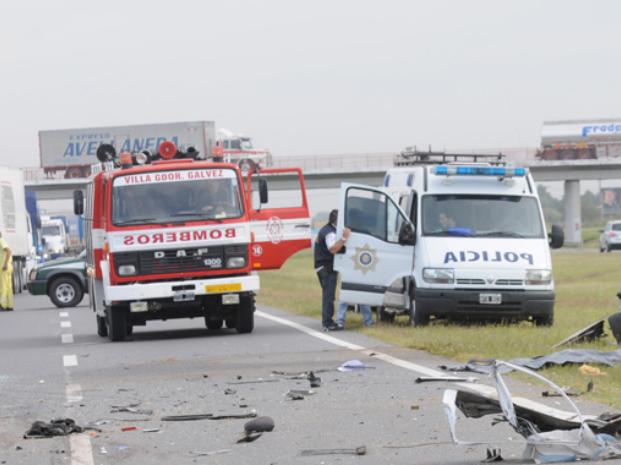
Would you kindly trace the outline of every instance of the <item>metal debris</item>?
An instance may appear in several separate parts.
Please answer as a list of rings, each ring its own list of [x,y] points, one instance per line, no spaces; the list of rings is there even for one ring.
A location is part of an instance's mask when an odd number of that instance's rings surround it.
[[[590,342],[603,336],[604,336],[604,325],[605,319],[601,319],[577,331],[571,335],[554,345],[553,348],[556,348],[564,345],[585,342]]]
[[[416,378],[415,383],[434,382],[466,382],[473,383],[477,381],[477,377],[451,377],[448,376],[444,377],[420,377]]]
[[[366,446],[361,446],[351,449],[344,448],[326,449],[312,449],[302,450],[299,455],[305,456],[328,455],[366,455],[367,451]]]
[[[256,412],[247,412],[249,413],[233,414],[226,414],[218,415],[210,413],[202,414],[194,414],[180,415],[166,416],[161,418],[161,421],[186,421],[209,420],[239,419],[255,418],[257,416]]]
[[[502,461],[504,460],[501,455],[501,449],[487,449],[486,452],[486,457],[487,458],[482,461],[484,463],[488,463]]]
[[[310,371],[307,377],[307,378],[310,383],[310,387],[313,388],[317,388],[321,386],[321,378],[316,376],[313,371]]]
[[[259,378],[261,379],[247,381],[243,381],[229,382],[226,384],[233,385],[251,384],[264,383],[278,382],[281,380],[275,379],[267,379]]]

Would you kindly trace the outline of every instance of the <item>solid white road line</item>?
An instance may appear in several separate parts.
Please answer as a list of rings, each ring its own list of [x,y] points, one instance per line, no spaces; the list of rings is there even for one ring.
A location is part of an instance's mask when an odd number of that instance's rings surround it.
[[[59,312],[59,317],[62,318],[68,318],[69,316],[68,312],[67,312],[61,311],[63,312]]]
[[[71,326],[71,322],[69,321],[61,321],[60,324],[61,328],[70,328]]]
[[[439,371],[385,354],[376,350],[371,350],[362,346],[344,341],[334,336],[313,329],[298,323],[257,310],[255,315],[295,329],[314,337],[335,345],[341,347],[356,351],[368,356],[373,354],[373,358],[379,359],[398,367],[406,369],[424,376],[435,377],[441,377],[446,376],[446,372]],[[553,408],[526,398],[518,397],[512,397],[514,404],[523,407],[528,408],[569,420],[575,420],[576,413]],[[480,384],[466,383],[451,383],[455,386],[482,394],[497,397],[497,392],[495,387]]]
[[[63,358],[63,366],[65,367],[78,366],[78,362],[77,357],[76,355],[64,355]]]
[[[74,341],[74,339],[73,334],[62,334],[61,337],[61,342],[64,344],[73,343]]]

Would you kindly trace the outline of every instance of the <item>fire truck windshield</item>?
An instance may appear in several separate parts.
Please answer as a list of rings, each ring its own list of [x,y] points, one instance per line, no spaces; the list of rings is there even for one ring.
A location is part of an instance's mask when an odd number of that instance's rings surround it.
[[[141,224],[155,224],[173,222],[207,220],[216,220],[239,217],[243,213],[238,181],[235,171],[228,169],[200,169],[194,170],[160,171],[120,176],[114,178],[112,196],[112,223],[118,226]]]

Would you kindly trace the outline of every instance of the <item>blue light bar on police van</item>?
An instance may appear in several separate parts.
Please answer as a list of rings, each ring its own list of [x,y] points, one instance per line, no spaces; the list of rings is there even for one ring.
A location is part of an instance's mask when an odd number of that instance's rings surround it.
[[[467,175],[492,176],[505,178],[517,176],[526,176],[528,169],[520,167],[513,167],[479,166],[464,166],[442,165],[434,167],[434,173],[437,175],[444,175],[448,176],[457,175]]]

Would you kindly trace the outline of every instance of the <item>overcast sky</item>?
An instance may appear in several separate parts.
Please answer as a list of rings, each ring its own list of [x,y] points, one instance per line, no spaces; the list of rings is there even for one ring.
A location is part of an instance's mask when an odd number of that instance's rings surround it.
[[[449,148],[483,148],[537,146],[542,120],[621,116],[621,93],[618,88],[620,69],[621,1],[471,1],[332,1],[150,0],[63,1],[3,0],[0,4],[0,137],[3,148],[0,163],[15,166],[38,165],[37,130],[213,119],[220,126],[253,136],[258,144],[270,148],[275,156],[395,151],[409,145]]]

